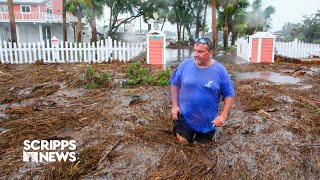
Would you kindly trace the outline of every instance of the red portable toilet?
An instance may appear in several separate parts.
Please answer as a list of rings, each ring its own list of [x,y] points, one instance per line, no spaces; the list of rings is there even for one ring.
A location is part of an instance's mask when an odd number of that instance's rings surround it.
[[[147,34],[147,62],[148,64],[159,65],[163,65],[163,67],[165,66],[166,62],[165,56],[166,44],[166,36],[162,31],[158,30],[150,30]]]
[[[250,35],[250,40],[251,48],[250,46],[251,52],[251,62],[254,63],[259,63],[263,62],[274,63],[274,58],[275,40],[276,36],[268,32],[258,32],[251,36]]]

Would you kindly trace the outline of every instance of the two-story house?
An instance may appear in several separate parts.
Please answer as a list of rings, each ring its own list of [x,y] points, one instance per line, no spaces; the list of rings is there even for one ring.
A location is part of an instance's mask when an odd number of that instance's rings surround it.
[[[13,0],[17,35],[17,41],[21,43],[29,43],[38,42],[43,40],[50,39],[54,36],[58,39],[62,40],[63,36],[62,17],[63,9],[62,4],[62,0]],[[9,16],[8,11],[7,0],[0,0],[0,41],[10,41],[10,35]],[[71,14],[67,13],[67,40],[71,43],[74,39],[74,31],[72,27],[72,22],[76,22],[76,17],[72,16]]]

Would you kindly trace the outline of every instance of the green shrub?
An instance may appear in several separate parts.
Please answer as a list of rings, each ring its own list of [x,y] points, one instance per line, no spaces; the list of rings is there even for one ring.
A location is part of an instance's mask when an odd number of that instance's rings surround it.
[[[168,85],[168,82],[171,75],[171,71],[168,69],[165,70],[160,72],[155,75],[154,76],[150,75],[150,69],[148,68],[143,67],[141,62],[139,61],[129,65],[125,71],[126,75],[129,79],[128,81],[127,79],[126,86],[130,87],[144,85],[146,84],[158,86],[164,86]]]
[[[87,66],[86,68],[85,83],[85,88],[90,89],[97,88],[101,87],[106,86],[111,77],[108,73],[103,73],[105,74],[101,75],[96,74],[95,70],[91,66]]]
[[[133,80],[142,80],[143,78],[144,77],[149,75],[149,69],[143,67],[141,62],[139,61],[136,62],[131,64],[127,67],[125,71],[126,75],[127,76]]]
[[[170,78],[172,73],[171,73],[170,69],[166,68],[167,69],[158,73],[157,81],[157,85],[160,86],[164,86],[168,85],[168,82]]]

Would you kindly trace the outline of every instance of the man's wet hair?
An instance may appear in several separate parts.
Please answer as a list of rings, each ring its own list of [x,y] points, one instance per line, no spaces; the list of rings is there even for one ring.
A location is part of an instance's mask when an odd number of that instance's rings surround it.
[[[207,49],[209,50],[213,50],[213,45],[212,41],[208,38],[196,38],[194,42],[195,43],[199,43],[206,44],[207,45]]]

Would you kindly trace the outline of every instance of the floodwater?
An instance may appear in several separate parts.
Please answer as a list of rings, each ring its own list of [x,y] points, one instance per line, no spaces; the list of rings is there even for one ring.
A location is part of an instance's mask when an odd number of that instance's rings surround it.
[[[277,84],[296,84],[300,82],[300,78],[289,76],[282,75],[278,73],[270,72],[267,71],[263,72],[246,72],[236,73],[232,75],[231,74],[232,79],[237,80],[258,79],[265,80],[273,82]]]
[[[166,51],[166,60],[168,65],[176,65],[180,64],[183,60],[193,57],[193,49],[175,49],[167,48]],[[223,63],[224,64],[242,64],[247,63],[249,62],[239,57],[234,53],[226,53],[218,52],[213,55],[213,58],[219,62]]]

